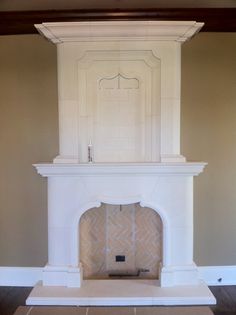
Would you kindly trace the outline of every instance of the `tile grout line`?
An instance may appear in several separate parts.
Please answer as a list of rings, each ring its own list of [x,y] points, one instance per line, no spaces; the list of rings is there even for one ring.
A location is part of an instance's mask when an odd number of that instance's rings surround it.
[[[26,314],[27,315],[29,315],[31,312],[33,308],[33,307],[32,305]]]

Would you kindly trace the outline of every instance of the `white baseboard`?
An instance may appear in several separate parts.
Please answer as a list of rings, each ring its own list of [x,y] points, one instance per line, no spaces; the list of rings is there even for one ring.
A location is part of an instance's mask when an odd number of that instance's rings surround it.
[[[0,267],[0,286],[15,286],[30,287],[35,285],[38,281],[42,279],[42,269],[44,268],[36,267]]]
[[[0,267],[0,286],[28,286],[30,287],[35,285],[38,281],[42,280],[42,272],[43,268],[39,267]],[[205,281],[207,285],[213,285],[211,286],[220,285],[236,285],[236,266],[206,266],[202,267],[198,267],[201,279]]]
[[[207,285],[212,286],[210,285],[215,286],[219,285],[223,286],[224,285],[236,285],[236,266],[234,265],[232,266],[210,266],[198,267],[201,279],[205,281]]]

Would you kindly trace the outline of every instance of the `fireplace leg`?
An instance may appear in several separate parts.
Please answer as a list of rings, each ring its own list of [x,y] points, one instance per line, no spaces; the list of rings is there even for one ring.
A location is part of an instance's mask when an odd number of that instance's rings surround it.
[[[80,263],[79,267],[65,266],[54,266],[46,265],[43,270],[43,285],[46,286],[60,286],[73,287],[77,287],[77,288],[81,287],[83,276],[82,266]]]
[[[168,267],[161,266],[160,269],[160,286],[163,287],[169,287],[183,285],[199,285],[199,278],[198,269],[197,267],[194,263],[190,265],[176,266],[166,266]]]

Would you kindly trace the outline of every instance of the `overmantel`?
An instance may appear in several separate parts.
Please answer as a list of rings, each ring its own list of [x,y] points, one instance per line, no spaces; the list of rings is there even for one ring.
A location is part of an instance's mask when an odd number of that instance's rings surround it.
[[[203,172],[204,168],[208,163],[202,162],[187,162],[185,163],[97,163],[59,164],[52,163],[38,164],[34,164],[35,168],[36,168],[38,173],[44,177],[61,176],[71,176],[69,177],[77,176],[121,176],[129,175],[136,176],[142,175],[152,176],[156,175],[171,176],[196,176]]]
[[[86,163],[88,159],[88,144],[91,143],[93,148],[93,162],[125,162],[138,163],[139,161],[147,163],[152,162],[174,163],[185,162],[185,158],[180,153],[180,91],[181,69],[181,43],[189,39],[201,29],[203,23],[192,21],[88,21],[86,22],[62,22],[37,24],[36,27],[41,34],[52,42],[57,44],[58,72],[59,127],[59,155],[54,159],[54,163]]]
[[[95,40],[97,41],[124,40],[160,40],[184,42],[189,39],[203,27],[204,23],[200,23],[193,21],[98,21],[92,22],[64,22],[35,24],[35,26],[42,35],[51,41],[56,44],[66,42],[84,41],[86,42]]]

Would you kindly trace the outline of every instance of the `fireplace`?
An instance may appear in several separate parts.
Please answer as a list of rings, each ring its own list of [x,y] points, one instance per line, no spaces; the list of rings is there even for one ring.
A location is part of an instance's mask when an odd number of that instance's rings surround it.
[[[202,162],[194,163],[187,162],[180,152],[180,85],[181,43],[190,38],[202,27],[203,23],[189,22],[120,22],[109,22],[44,23],[36,26],[40,33],[57,45],[58,59],[59,129],[60,151],[52,163],[35,165],[39,174],[48,178],[48,264],[44,267],[42,284],[36,286],[27,300],[27,304],[112,305],[196,304],[208,304],[215,303],[215,299],[205,284],[199,279],[198,269],[193,260],[193,178],[202,172],[206,164]],[[149,241],[154,243],[151,264],[146,265],[141,258],[142,250],[134,250],[134,246],[139,247],[136,231],[142,229],[142,225],[151,212],[152,219],[148,226],[156,226],[156,230],[150,229]],[[83,240],[90,238],[92,226],[87,216],[93,212],[92,217],[105,221],[102,228],[104,232],[95,234],[95,244],[84,244]],[[126,238],[127,246],[117,241],[118,235],[130,226]],[[132,277],[135,272],[140,275],[151,270],[152,276],[143,275],[138,279]],[[133,225],[140,211],[143,221]],[[90,246],[96,247],[85,255]],[[113,279],[122,272],[122,278]],[[128,293],[124,292],[124,286],[128,288]],[[148,250],[142,253],[148,256]]]
[[[137,203],[127,205],[115,205],[103,204],[97,208],[93,208],[85,212],[81,217],[79,224],[80,236],[79,253],[80,261],[83,267],[83,279],[90,279],[159,279],[159,274],[160,264],[162,260],[162,222],[160,217],[155,210],[141,206]]]

